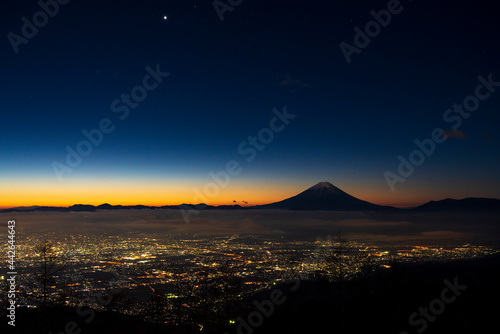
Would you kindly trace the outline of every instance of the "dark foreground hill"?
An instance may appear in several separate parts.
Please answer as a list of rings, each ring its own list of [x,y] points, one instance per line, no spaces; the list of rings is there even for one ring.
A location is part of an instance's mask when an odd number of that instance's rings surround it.
[[[249,297],[235,305],[232,319],[237,319],[232,325],[210,331],[210,333],[247,334],[288,333],[334,333],[345,334],[388,333],[412,334],[422,332],[430,334],[494,333],[489,329],[497,327],[498,303],[500,292],[498,285],[500,274],[500,255],[493,255],[481,259],[456,261],[445,263],[393,264],[390,269],[382,270],[370,275],[339,284],[320,279],[308,280],[291,280]],[[4,321],[0,325],[0,333],[83,333],[122,333],[201,333],[198,327],[177,327],[173,324],[160,326],[143,321],[140,317],[108,312],[97,312],[94,320],[87,322],[90,317],[79,315],[76,308],[62,307],[44,309],[17,309],[15,330]]]
[[[416,333],[437,334],[463,334],[491,332],[491,328],[498,328],[497,319],[500,308],[497,302],[500,297],[498,282],[500,275],[500,255],[495,255],[483,259],[414,265],[397,265],[388,270],[368,278],[344,282],[342,286],[322,281],[303,281],[297,291],[292,292],[289,287],[283,289],[287,298],[260,327],[254,329],[254,334],[280,333],[334,333],[345,334],[388,333],[412,334]]]
[[[18,308],[16,311],[16,318],[15,327],[8,325],[6,318],[2,318],[2,322],[0,325],[0,333],[12,333],[29,334],[33,333],[48,334],[74,334],[78,333],[82,334],[89,333],[97,334],[122,333],[156,333],[154,326],[135,316],[126,315],[114,312],[105,311],[99,312],[83,307],[79,309],[71,307],[64,307],[32,308]]]

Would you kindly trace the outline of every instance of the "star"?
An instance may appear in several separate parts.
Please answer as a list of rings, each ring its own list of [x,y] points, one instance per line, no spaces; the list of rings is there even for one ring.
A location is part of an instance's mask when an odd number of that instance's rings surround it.
[[[166,16],[164,16],[163,19],[166,20],[169,18]]]

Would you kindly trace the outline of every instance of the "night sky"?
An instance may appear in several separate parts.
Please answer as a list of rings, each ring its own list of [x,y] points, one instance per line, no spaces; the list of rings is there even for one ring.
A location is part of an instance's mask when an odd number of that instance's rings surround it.
[[[78,203],[97,205],[101,203],[159,205],[204,202],[211,204],[263,204],[287,198],[321,181],[328,181],[356,197],[382,205],[411,206],[445,198],[500,197],[500,60],[498,7],[492,1],[469,2],[389,1],[218,1],[218,12],[211,1],[68,1],[49,6],[52,16],[38,13],[43,9],[36,0],[4,1],[0,6],[1,43],[0,122],[0,207],[40,205],[66,206]],[[365,32],[365,24],[375,20],[370,11],[393,13],[383,26],[371,24],[370,43],[359,37],[355,46],[355,26]],[[399,157],[419,163],[407,177],[398,172]],[[414,140],[435,144],[430,155],[413,153],[418,147]],[[86,155],[67,163],[68,150],[78,149]],[[446,112],[456,104],[465,104],[474,111]],[[217,185],[210,174],[229,175],[228,168],[234,173]],[[348,62],[340,46],[344,41],[351,51]],[[391,189],[386,179],[388,171],[397,178]],[[434,143],[432,132],[438,127],[439,139],[444,143]],[[35,20],[40,26],[37,32],[24,25],[32,25]],[[91,144],[84,132],[95,134]]]

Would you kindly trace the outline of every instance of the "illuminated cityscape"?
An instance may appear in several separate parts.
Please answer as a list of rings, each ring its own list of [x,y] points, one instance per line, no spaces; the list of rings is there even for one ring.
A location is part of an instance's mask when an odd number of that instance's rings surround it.
[[[222,312],[224,293],[217,293],[227,278],[235,279],[239,288],[230,297],[237,301],[290,279],[313,280],[321,278],[333,281],[357,277],[365,270],[373,271],[389,269],[395,263],[438,262],[475,258],[497,253],[495,249],[489,247],[466,245],[457,247],[423,246],[414,245],[380,246],[354,242],[334,237],[309,241],[290,241],[278,236],[243,235],[221,236],[152,236],[131,234],[126,235],[86,234],[71,235],[43,234],[36,233],[18,241],[17,266],[19,275],[18,302],[20,307],[36,307],[41,305],[43,292],[38,277],[44,273],[38,248],[41,240],[49,240],[53,246],[52,265],[61,268],[54,276],[48,289],[48,302],[70,306],[87,306],[99,310],[109,306],[115,311],[131,314],[143,314],[146,320],[153,321],[151,311],[152,295],[158,295],[175,306],[175,299],[187,299],[189,293],[194,305],[188,305],[185,300],[183,315],[189,322],[187,309],[193,308],[203,302],[203,298],[209,298],[215,313]],[[114,304],[98,302],[107,295],[118,298]],[[204,284],[210,284],[211,292],[202,297]]]

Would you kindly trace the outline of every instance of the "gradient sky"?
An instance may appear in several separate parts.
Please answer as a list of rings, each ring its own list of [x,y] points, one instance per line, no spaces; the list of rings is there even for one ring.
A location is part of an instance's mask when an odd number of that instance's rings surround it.
[[[39,205],[67,206],[77,203],[162,205],[198,202],[193,188],[204,193],[208,204],[263,204],[287,198],[321,181],[328,181],[358,198],[385,205],[410,206],[445,198],[500,197],[500,87],[494,92],[456,129],[442,118],[445,111],[475,92],[479,75],[500,81],[498,8],[492,2],[449,2],[401,1],[401,13],[392,15],[391,22],[347,63],[339,45],[342,41],[353,45],[356,25],[362,29],[373,19],[369,11],[387,9],[387,1],[245,1],[224,14],[222,22],[211,1],[72,1],[60,6],[59,11],[15,52],[8,33],[22,36],[23,16],[33,23],[33,15],[42,9],[35,0],[3,2],[0,6],[1,56],[0,105],[0,207]],[[407,158],[416,147],[413,140],[430,138],[434,128],[443,128],[450,136],[402,183],[397,183],[391,192],[383,173],[398,173],[398,155]],[[114,128],[74,169],[59,180],[53,168],[54,161],[66,165],[67,146],[75,149],[85,137],[81,131],[98,128],[102,119],[110,119]],[[121,120],[122,112],[113,112],[113,102],[143,83],[147,66],[155,69],[157,65],[169,75]],[[273,109],[284,110],[296,116],[249,162],[250,153],[240,154],[237,147],[268,126],[275,115]],[[238,161],[241,173],[231,176],[227,185],[210,194],[205,191],[212,180],[208,173],[224,171],[229,161]]]

